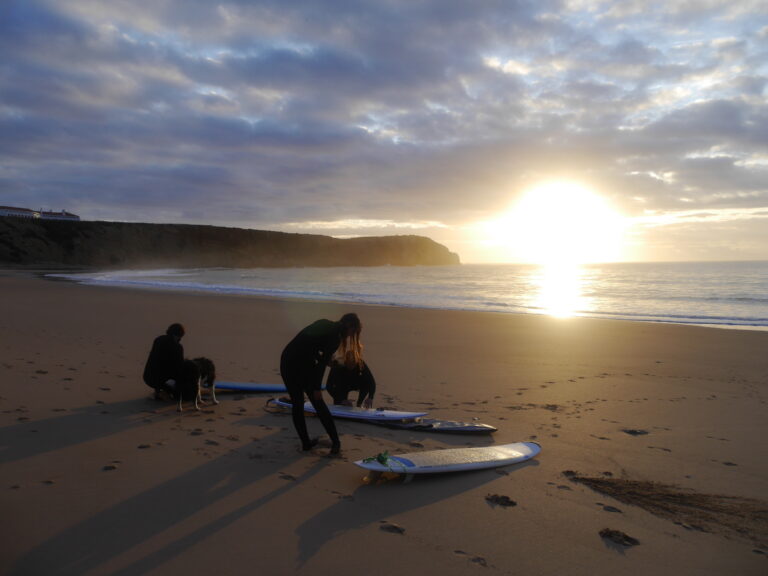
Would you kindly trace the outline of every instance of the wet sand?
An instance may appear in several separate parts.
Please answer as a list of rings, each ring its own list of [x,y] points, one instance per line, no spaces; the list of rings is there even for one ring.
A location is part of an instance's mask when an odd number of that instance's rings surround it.
[[[765,574],[768,569],[767,461],[768,333],[626,322],[395,308],[82,286],[4,270],[0,275],[0,444],[3,553],[0,557],[0,574],[17,575],[348,574],[426,573],[431,574]],[[335,319],[352,310],[362,317],[367,359],[378,381],[377,407],[429,411],[430,417],[487,423],[499,428],[492,436],[449,435],[341,421],[342,457],[329,459],[327,441],[310,454],[301,453],[288,416],[263,410],[269,395],[219,394],[220,405],[177,413],[175,405],[155,402],[140,376],[152,340],[174,321],[186,324],[185,355],[211,357],[222,380],[277,382],[280,349],[300,328],[320,317]],[[393,453],[532,440],[541,443],[542,453],[535,461],[507,468],[369,485],[352,461],[386,451]],[[323,434],[318,420],[309,419],[310,432]]]

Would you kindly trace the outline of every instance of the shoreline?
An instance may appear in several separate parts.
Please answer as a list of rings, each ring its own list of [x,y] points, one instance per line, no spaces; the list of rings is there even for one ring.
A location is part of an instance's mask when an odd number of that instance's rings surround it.
[[[768,476],[763,444],[767,435],[766,332],[571,318],[565,322],[543,316],[433,310],[99,287],[0,272],[0,294],[10,305],[0,317],[3,335],[0,389],[0,452],[5,482],[0,491],[6,551],[0,562],[0,574],[171,575],[214,571],[250,575],[256,565],[268,574],[358,574],[362,565],[372,575],[416,570],[460,576],[485,567],[504,574],[763,574],[768,560],[768,515],[762,522]],[[220,394],[220,405],[177,413],[174,405],[155,402],[140,377],[151,340],[175,320],[186,324],[185,355],[211,357],[222,381],[277,382],[280,349],[300,328],[319,317],[336,318],[350,310],[361,315],[366,357],[377,381],[376,407],[425,410],[434,418],[483,422],[499,428],[492,436],[478,437],[389,429],[358,422],[338,422],[343,457],[327,459],[327,439],[312,454],[299,453],[289,416],[264,412],[267,395]],[[408,484],[366,485],[353,461],[388,450],[391,454],[443,448],[501,444],[520,441],[538,441],[543,452],[529,464],[493,470],[419,478]],[[740,514],[757,506],[754,526],[742,533],[714,513],[717,494],[734,498]],[[625,497],[626,488],[639,486],[667,507],[656,513]],[[670,507],[679,494],[700,495],[699,517],[693,519]],[[628,547],[600,535],[605,528],[641,542]],[[489,504],[488,495],[506,496],[517,504],[508,508]],[[595,492],[596,479],[612,481],[612,492]],[[318,421],[309,418],[310,433],[323,434]],[[220,566],[224,556],[237,561]]]
[[[563,317],[544,312],[512,310],[508,311],[498,310],[485,310],[476,308],[431,306],[423,304],[415,304],[380,302],[368,302],[342,299],[324,298],[313,295],[301,296],[290,296],[260,292],[251,288],[229,287],[225,290],[209,290],[187,286],[121,282],[92,282],[70,278],[61,278],[51,275],[67,273],[59,270],[37,269],[36,274],[44,279],[71,282],[85,285],[140,290],[197,294],[212,294],[295,301],[335,303],[352,306],[376,306],[409,309],[416,309],[444,311],[493,313],[497,314],[554,317],[565,321],[577,319],[619,321],[633,323],[664,324],[733,330],[768,332],[768,325],[752,324],[698,322],[694,321],[686,322],[670,319],[657,319],[635,318],[598,312],[590,313],[575,312]],[[104,270],[71,270],[72,274],[85,273],[100,273]]]

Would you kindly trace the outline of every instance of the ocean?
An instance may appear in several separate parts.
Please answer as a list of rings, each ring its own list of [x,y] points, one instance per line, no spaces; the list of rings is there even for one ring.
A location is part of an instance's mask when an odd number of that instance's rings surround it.
[[[768,330],[768,262],[697,262],[693,263],[619,263],[581,266],[567,270],[553,271],[533,265],[496,264],[466,264],[458,266],[301,268],[228,269],[222,268],[105,271],[83,274],[55,274],[49,275],[84,283],[142,288],[334,301],[391,306],[527,314],[545,314],[562,317],[583,317],[650,322],[659,322],[757,330]]]

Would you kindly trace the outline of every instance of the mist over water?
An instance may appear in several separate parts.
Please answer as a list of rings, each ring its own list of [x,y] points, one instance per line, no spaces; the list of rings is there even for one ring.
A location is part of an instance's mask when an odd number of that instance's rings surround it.
[[[768,262],[701,263],[633,263],[590,265],[569,269],[552,270],[530,265],[495,265],[485,264],[453,266],[231,269],[225,268],[114,271],[84,274],[57,274],[53,276],[91,284],[129,286],[143,288],[350,302],[409,307],[516,313],[546,314],[561,317],[586,317],[691,324],[749,329],[768,330]]]

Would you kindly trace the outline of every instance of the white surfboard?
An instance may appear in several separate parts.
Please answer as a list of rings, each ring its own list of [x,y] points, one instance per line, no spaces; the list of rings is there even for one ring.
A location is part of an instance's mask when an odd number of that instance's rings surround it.
[[[358,408],[354,406],[331,405],[331,403],[328,407],[333,417],[360,420],[406,420],[418,418],[426,415],[426,412],[412,412],[391,410]],[[291,408],[292,404],[288,401],[281,399],[272,399],[269,403],[284,408]],[[304,412],[315,413],[314,408],[310,402],[304,403]]]
[[[388,472],[407,475],[440,473],[464,471],[501,467],[526,461],[538,455],[542,449],[536,442],[520,442],[510,444],[481,447],[423,451],[390,456],[386,453],[354,462],[357,466],[373,472]]]
[[[400,421],[380,420],[371,421],[371,423],[391,428],[418,431],[421,432],[430,432],[454,434],[490,434],[497,431],[496,427],[486,424],[478,422],[466,422],[446,420],[431,418],[416,418],[418,419]]]

